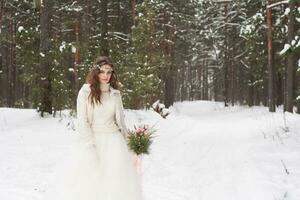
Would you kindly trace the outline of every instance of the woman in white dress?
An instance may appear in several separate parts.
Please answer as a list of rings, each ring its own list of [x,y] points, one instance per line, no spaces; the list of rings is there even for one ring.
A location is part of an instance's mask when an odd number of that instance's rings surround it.
[[[117,78],[111,62],[108,57],[100,56],[95,62],[87,78],[86,82],[79,91],[77,99],[77,128],[79,136],[80,146],[80,150],[76,156],[76,161],[68,168],[59,182],[59,192],[54,195],[55,200],[142,200],[142,195],[141,182],[134,167],[132,159],[133,152],[128,149],[126,138],[127,133],[127,129],[124,122],[123,106],[120,92],[117,86]]]

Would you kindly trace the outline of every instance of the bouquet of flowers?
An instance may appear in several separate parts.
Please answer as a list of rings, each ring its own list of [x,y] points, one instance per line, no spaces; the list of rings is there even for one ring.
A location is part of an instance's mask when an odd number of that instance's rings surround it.
[[[135,125],[134,128],[136,130],[130,131],[129,130],[128,137],[128,145],[130,149],[131,150],[137,155],[145,154],[149,154],[150,146],[152,144],[153,134],[156,131],[152,129],[145,125],[137,128]]]

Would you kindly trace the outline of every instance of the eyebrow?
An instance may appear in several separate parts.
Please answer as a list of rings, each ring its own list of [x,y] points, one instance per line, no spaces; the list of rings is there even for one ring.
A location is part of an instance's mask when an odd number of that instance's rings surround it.
[[[108,72],[112,72],[114,70],[110,69],[108,70],[106,71]],[[100,68],[100,72],[105,72],[105,70],[101,69]]]

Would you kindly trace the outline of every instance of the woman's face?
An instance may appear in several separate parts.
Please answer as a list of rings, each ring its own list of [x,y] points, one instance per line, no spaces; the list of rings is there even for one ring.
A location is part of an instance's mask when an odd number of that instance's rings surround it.
[[[104,64],[106,65],[102,65],[100,69],[100,73],[98,75],[100,83],[104,84],[109,83],[112,73],[113,70],[112,69],[110,65],[108,65]]]

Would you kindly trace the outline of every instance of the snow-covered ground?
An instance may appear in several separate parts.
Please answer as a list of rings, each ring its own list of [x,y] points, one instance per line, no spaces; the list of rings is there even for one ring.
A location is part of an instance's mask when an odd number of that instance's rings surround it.
[[[224,108],[221,103],[201,101],[176,103],[170,110],[171,114],[164,120],[155,112],[142,110],[126,110],[126,123],[129,128],[136,124],[155,124],[157,131],[150,155],[144,156],[142,162],[142,181],[145,200],[300,200],[300,115],[279,112],[269,113],[267,107],[254,107],[250,108],[242,106]],[[41,200],[44,193],[52,187],[51,181],[56,169],[71,153],[71,149],[78,139],[74,129],[74,119],[64,112],[64,116],[55,118],[51,117],[42,118],[32,109],[20,109],[0,108],[0,200]]]

